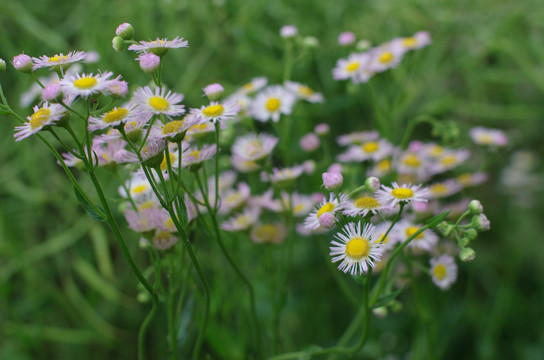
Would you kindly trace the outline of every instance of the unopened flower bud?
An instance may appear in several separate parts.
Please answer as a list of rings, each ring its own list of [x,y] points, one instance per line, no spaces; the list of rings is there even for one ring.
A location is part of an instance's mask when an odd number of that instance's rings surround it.
[[[455,227],[447,222],[446,221],[442,221],[441,223],[437,225],[436,229],[443,235],[447,237],[448,236],[450,235]]]
[[[470,241],[470,239],[468,237],[464,236],[461,239],[460,237],[459,243],[460,247],[465,248],[469,245]]]
[[[354,33],[349,31],[345,31],[347,32],[342,32],[338,37],[338,44],[342,46],[347,46],[352,44],[355,43],[356,39],[356,37]]]
[[[359,51],[364,51],[368,50],[371,46],[371,42],[367,40],[359,40],[356,45],[356,49]]]
[[[307,152],[310,152],[315,150],[319,148],[320,144],[320,142],[319,138],[316,134],[312,133],[308,133],[300,139],[299,144],[302,149]]]
[[[325,123],[321,123],[317,125],[316,126],[314,130],[317,135],[325,135],[329,133],[330,129],[329,125]]]
[[[476,239],[477,235],[478,235],[477,230],[473,229],[474,228],[470,228],[466,230],[465,229],[464,233],[467,238],[471,241]]]
[[[55,102],[59,101],[62,97],[62,92],[61,88],[59,84],[55,82],[56,83],[51,83],[47,85],[43,88],[42,94],[42,98],[44,101],[51,102]]]
[[[372,311],[375,316],[379,318],[384,318],[388,315],[388,311],[386,307],[384,306],[376,308],[375,307]]]
[[[475,251],[471,248],[470,247],[466,247],[462,249],[459,256],[461,261],[466,262],[468,262],[474,260],[476,255]]]
[[[134,34],[134,29],[132,25],[128,23],[122,23],[117,27],[116,31],[116,35],[126,40],[132,39]]]
[[[376,177],[368,177],[365,181],[364,185],[369,192],[375,192],[380,189],[381,184],[379,179]]]
[[[316,38],[312,36],[306,36],[302,41],[302,45],[307,48],[313,49],[318,47],[319,45],[319,40]]]
[[[112,45],[113,49],[117,52],[121,52],[125,50],[126,48],[125,40],[121,37],[119,36],[115,36],[112,40]]]
[[[343,183],[343,177],[341,173],[333,172],[326,172],[322,174],[323,182],[324,185],[326,189],[331,191],[335,191],[339,190]]]
[[[25,54],[20,54],[14,57],[12,62],[15,69],[21,72],[26,73],[31,73],[33,69],[32,70],[33,66],[32,58],[29,56]]]
[[[137,301],[141,303],[146,303],[150,301],[151,299],[149,293],[146,291],[140,291],[137,296]]]
[[[126,96],[128,92],[128,85],[126,81],[120,80],[114,79],[116,80],[111,80],[108,85],[108,91],[111,95],[116,96],[122,98]]]
[[[298,33],[298,29],[293,25],[284,25],[280,30],[280,36],[283,38],[290,38],[295,37]]]
[[[471,225],[478,231],[486,231],[490,229],[490,223],[486,216],[482,213],[473,217],[471,220]]]
[[[4,72],[6,68],[6,64],[4,60],[0,58],[0,73]]]
[[[145,54],[141,54],[135,59],[140,62],[139,63],[141,69],[145,72],[149,74],[154,74],[159,67],[160,63],[160,57],[152,53],[143,53]]]
[[[318,219],[319,223],[323,228],[327,229],[331,229],[335,225],[336,221],[336,219],[334,215],[330,212],[324,212]]]
[[[482,213],[483,213],[483,207],[479,200],[471,200],[468,207],[470,211],[473,215],[478,215]]]
[[[205,94],[211,102],[219,99],[224,91],[224,90],[223,86],[217,83],[207,85],[203,90]]]

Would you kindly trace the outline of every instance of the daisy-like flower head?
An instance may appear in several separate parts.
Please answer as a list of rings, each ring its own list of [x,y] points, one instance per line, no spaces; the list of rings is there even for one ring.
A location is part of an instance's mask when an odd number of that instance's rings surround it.
[[[291,185],[297,177],[298,178],[304,172],[304,168],[298,164],[297,166],[289,167],[281,169],[273,168],[272,173],[269,177],[268,181],[269,179],[273,183],[281,187]]]
[[[207,96],[210,101],[217,100],[222,94],[224,90],[223,86],[221,84],[217,83],[212,83],[214,84],[210,84],[203,88],[203,93],[204,91],[205,96]]]
[[[155,247],[160,250],[167,250],[171,248],[177,243],[179,239],[175,236],[172,234],[168,232],[163,230],[157,229],[155,234],[152,239],[152,242]]]
[[[396,170],[399,174],[408,175],[415,175],[419,179],[428,179],[430,176],[430,172],[429,167],[430,165],[428,160],[418,153],[408,150],[396,158],[395,165]]]
[[[59,121],[65,113],[65,108],[58,104],[50,104],[46,102],[41,107],[35,106],[33,109],[34,113],[26,118],[29,120],[22,125],[14,127],[16,131],[14,137],[16,141],[20,141],[40,131],[45,127],[53,125]]]
[[[182,94],[173,93],[173,92],[169,90],[167,91],[165,87],[155,89],[154,93],[147,85],[146,87],[137,89],[134,94],[133,98],[133,102],[138,105],[138,111],[150,117],[154,114],[162,114],[170,117],[182,115],[185,112],[184,105],[179,104],[184,98]]]
[[[463,173],[457,176],[457,180],[462,186],[466,187],[479,185],[487,181],[488,177],[487,173],[483,173],[481,172],[479,173]]]
[[[379,137],[379,133],[376,131],[363,131],[361,132],[355,132],[337,137],[337,142],[340,146],[344,146],[357,144],[361,144],[363,143],[377,140]]]
[[[287,230],[285,226],[282,222],[277,223],[258,223],[254,225],[251,231],[250,236],[251,240],[256,243],[273,244],[281,243],[285,238],[287,234]]]
[[[369,66],[374,72],[382,72],[395,67],[399,64],[406,50],[401,46],[397,46],[393,43],[387,43],[370,50],[371,58],[372,56],[371,62]]]
[[[462,186],[458,180],[454,179],[449,179],[444,181],[431,184],[428,188],[429,192],[429,198],[435,199],[438,198],[442,198],[447,197],[458,192],[462,190]]]
[[[194,149],[188,148],[182,155],[182,166],[191,169],[197,169],[203,162],[212,158],[216,154],[217,150],[216,145],[212,144],[213,145],[205,145],[200,149]]]
[[[391,236],[391,231],[386,237],[385,235],[391,224],[390,220],[380,223],[376,225],[374,233],[375,234],[374,239],[375,242],[380,243],[384,251],[388,250],[393,248],[397,242],[398,238],[399,237]]]
[[[390,155],[392,155],[394,148],[386,139],[381,139],[377,141],[367,141],[360,145],[356,146],[350,146],[345,153],[341,154],[337,157],[338,161],[344,162],[355,161],[360,162],[368,160],[378,161]]]
[[[258,91],[263,88],[267,85],[268,81],[266,77],[256,77],[258,78],[253,78],[250,82],[246,83],[244,86],[235,93],[247,94],[250,94],[255,92]]]
[[[335,195],[336,194],[331,193],[328,200],[325,199],[317,205],[314,209],[306,218],[304,222],[305,228],[313,230],[320,228],[319,218],[325,213],[329,212],[335,215],[337,211],[342,210],[338,207],[341,202],[345,202],[349,200],[348,196],[345,194],[340,194],[340,203],[338,200]]]
[[[218,177],[218,188],[219,194],[234,186],[236,182],[237,175],[235,171],[231,170],[227,170],[220,173]],[[210,191],[215,191],[215,175],[213,175],[208,178],[208,187]]]
[[[429,195],[428,189],[424,188],[420,185],[403,184],[399,186],[396,182],[393,182],[391,187],[386,186],[382,184],[381,189],[376,192],[376,197],[377,201],[384,205],[388,205],[392,207],[401,202],[408,203],[414,201],[423,202],[427,202]]]
[[[314,91],[306,85],[295,82],[287,81],[285,84],[286,89],[291,92],[299,99],[303,99],[309,102],[314,103],[322,103],[324,100],[323,95]]]
[[[179,120],[173,120],[165,124],[159,123],[154,125],[150,131],[150,138],[163,138],[169,141],[178,142],[182,140],[185,136],[187,131],[192,127],[201,124],[206,120],[201,117],[197,115],[186,115],[183,119]]]
[[[115,167],[116,163],[115,159],[116,159],[119,152],[124,150],[127,144],[124,140],[105,141],[101,136],[97,136],[93,138],[92,151],[98,161],[98,166],[110,166]]]
[[[237,138],[231,149],[233,156],[251,161],[259,161],[269,156],[277,144],[278,142],[278,138],[264,133],[257,134],[251,133]]]
[[[227,231],[243,231],[247,230],[257,222],[260,216],[261,212],[260,208],[248,208],[242,213],[237,214],[222,223],[221,228]]]
[[[354,217],[359,216],[364,217],[370,213],[375,214],[379,211],[383,209],[384,207],[377,199],[372,196],[368,194],[364,194],[354,199],[350,199],[341,203],[340,206],[343,214]]]
[[[129,194],[126,193],[125,187],[121,186],[119,187],[118,191],[121,196],[128,199],[128,194],[135,202],[139,203],[143,199],[149,198],[153,193],[152,187],[146,177],[142,177],[140,173],[134,173],[125,185],[129,192]]]
[[[252,104],[250,113],[257,121],[265,122],[271,119],[275,122],[279,122],[281,114],[289,115],[296,100],[295,96],[280,85],[275,85],[264,89],[264,90],[257,94]]]
[[[353,83],[365,83],[371,78],[374,73],[370,67],[371,61],[372,60],[368,53],[351,53],[347,59],[338,59],[336,66],[332,71],[333,77],[336,80],[342,80],[351,79]]]
[[[129,46],[127,50],[135,51],[140,53],[149,52],[153,53],[159,56],[163,56],[167,53],[169,49],[176,48],[188,47],[188,42],[182,38],[177,37],[173,40],[170,40],[157,38],[156,40],[150,41],[140,41],[139,44],[134,44]]]
[[[103,114],[99,117],[90,117],[89,120],[88,130],[92,131],[104,129],[110,127],[114,127],[120,124],[128,122],[135,120],[140,117],[141,117],[140,113],[135,111],[136,105],[131,103],[118,107],[116,107],[109,111]]]
[[[59,83],[64,94],[68,96],[79,96],[85,98],[97,93],[107,94],[109,91],[108,87],[109,83],[109,78],[114,74],[111,72],[104,73],[95,75],[91,74],[77,74],[65,76]]]
[[[248,173],[256,171],[260,169],[262,167],[255,161],[251,160],[247,160],[246,158],[233,154],[231,158],[231,163],[234,168],[238,171],[244,173]]]
[[[374,164],[374,166],[367,172],[367,176],[372,176],[380,178],[388,174],[392,171],[392,162],[390,158],[386,158]]]
[[[149,142],[142,147],[140,151],[140,156],[142,160],[142,164],[146,166],[154,168],[159,167],[162,162],[164,155],[164,151],[167,144],[166,140],[162,139],[156,139]],[[138,155],[132,152],[126,151],[120,151],[117,157],[116,162],[121,163],[135,163],[140,162]]]
[[[367,272],[369,268],[375,266],[374,262],[379,262],[383,253],[382,245],[374,240],[375,234],[375,226],[371,224],[366,224],[362,229],[361,222],[356,223],[349,223],[343,229],[343,233],[336,233],[335,238],[339,241],[331,240],[330,253],[333,263],[341,261],[338,268],[345,273],[349,272],[353,275],[359,275]]]
[[[442,155],[434,162],[430,166],[430,170],[432,174],[436,174],[444,172],[453,169],[462,164],[470,157],[470,151],[463,149],[458,149],[456,150],[450,150],[444,151]]]
[[[124,215],[131,229],[137,232],[143,233],[157,229],[158,225],[157,219],[159,218],[161,210],[160,208],[151,207],[149,208],[141,209],[137,212],[131,209],[125,209]]]
[[[221,205],[219,209],[219,214],[226,214],[234,210],[239,209],[246,203],[250,196],[250,187],[244,182],[238,184],[236,189],[230,189],[225,191],[221,196]]]
[[[222,104],[216,101],[212,101],[209,105],[205,105],[198,109],[192,109],[191,114],[202,117],[203,119],[212,121],[215,125],[216,121],[229,120],[236,116],[242,107],[235,101],[229,101],[222,103]]]
[[[430,270],[432,279],[435,285],[439,287],[440,289],[445,290],[449,289],[454,282],[456,281],[457,277],[457,266],[453,257],[447,254],[440,255],[442,256],[431,258],[430,261],[431,268]]]
[[[405,48],[409,50],[419,49],[427,46],[431,44],[431,38],[430,34],[426,31],[419,31],[411,37],[403,38],[402,37],[401,44],[401,45]]]
[[[469,134],[472,140],[475,144],[494,147],[502,147],[508,145],[508,139],[503,131],[497,129],[493,129],[482,127],[475,127],[470,130]]]
[[[33,65],[32,69],[34,70],[42,68],[59,69],[63,70],[72,63],[81,61],[86,59],[87,55],[84,51],[73,51],[65,55],[62,53],[49,57],[45,55],[38,58],[33,58]]]
[[[412,239],[408,245],[411,248],[415,250],[420,250],[430,252],[432,252],[439,240],[437,235],[430,229],[426,229],[426,230],[417,235]],[[411,221],[405,220],[401,220],[393,227],[392,235],[395,239],[395,241],[401,242],[405,241],[419,231],[422,225],[412,223]]]

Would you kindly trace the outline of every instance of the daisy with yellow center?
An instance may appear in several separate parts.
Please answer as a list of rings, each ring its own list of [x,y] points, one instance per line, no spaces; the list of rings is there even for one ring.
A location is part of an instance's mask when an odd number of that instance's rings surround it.
[[[443,152],[429,167],[432,174],[436,174],[444,172],[453,169],[462,164],[470,157],[470,151],[464,149],[460,149],[454,150],[448,149]]]
[[[109,78],[114,74],[111,72],[101,73],[96,75],[83,73],[81,74],[66,75],[59,83],[63,93],[67,96],[72,96],[74,97],[79,96],[85,98],[98,93],[108,94]]]
[[[428,229],[416,235],[415,234],[420,230],[423,225],[413,223],[407,220],[400,220],[394,227],[391,236],[394,237],[396,242],[405,242],[409,238],[415,235],[408,245],[411,249],[430,252],[435,249],[436,245],[438,242],[438,236],[432,230]]]
[[[190,114],[186,116],[180,120],[172,120],[164,124],[160,122],[152,127],[150,131],[150,138],[163,138],[171,142],[179,142],[184,139],[187,132],[190,129],[194,126],[198,126],[206,120],[197,115]]]
[[[287,81],[285,84],[285,88],[289,91],[299,99],[303,99],[309,102],[314,103],[322,103],[324,100],[323,95],[314,91],[306,85],[295,82]]]
[[[109,127],[114,127],[118,125],[137,120],[141,115],[135,111],[136,107],[134,104],[129,103],[119,107],[115,107],[109,111],[103,114],[99,117],[90,117],[89,120],[88,130],[91,131],[105,129]]]
[[[199,109],[192,109],[191,114],[202,117],[203,119],[211,121],[214,123],[218,121],[230,120],[237,115],[241,108],[237,102],[233,101],[229,101],[221,103],[213,101],[208,105],[203,106]]]
[[[417,185],[405,184],[399,185],[395,182],[392,182],[392,188],[381,184],[381,189],[376,192],[376,199],[381,203],[392,207],[402,202],[407,203],[415,201],[418,202],[428,202],[429,192],[427,188],[421,188],[423,185]]]
[[[369,160],[378,161],[388,156],[392,155],[394,150],[394,146],[385,139],[374,139],[376,140],[366,141],[359,145],[350,146],[346,152],[338,156],[338,160],[344,162],[349,162],[353,161],[360,162]]]
[[[279,139],[273,136],[263,133],[257,134],[251,133],[237,138],[231,149],[232,154],[238,157],[251,161],[259,161],[268,157],[276,146]]]
[[[472,140],[476,144],[485,146],[498,147],[502,147],[508,145],[508,139],[504,132],[498,129],[494,129],[481,127],[475,127],[470,130],[469,134]]]
[[[446,290],[450,288],[452,284],[456,282],[457,276],[457,266],[453,257],[447,254],[444,254],[438,257],[434,257],[430,259],[430,271],[433,282],[437,286],[442,290]]]
[[[34,113],[26,118],[29,120],[22,125],[15,127],[14,137],[16,141],[20,141],[40,131],[45,127],[53,125],[57,123],[65,113],[66,110],[61,105],[55,104],[50,104],[46,102],[41,107],[35,106],[33,109]]]
[[[344,80],[351,79],[353,83],[365,83],[373,76],[374,72],[369,67],[371,60],[369,53],[353,53],[346,59],[338,59],[336,66],[332,71],[333,77],[336,80]]]
[[[391,43],[402,48],[406,51],[419,49],[424,47],[430,45],[431,41],[431,38],[429,33],[425,31],[420,31],[410,37],[400,38],[394,39]]]
[[[359,216],[365,217],[370,213],[374,215],[385,207],[375,198],[367,194],[365,194],[357,198],[341,203],[340,206],[343,214],[354,217]]]
[[[84,51],[73,51],[65,55],[62,53],[49,57],[45,55],[41,56],[38,58],[32,58],[33,65],[32,69],[33,71],[41,68],[60,69],[62,70],[72,63],[82,61],[86,59],[87,55]]]
[[[391,224],[391,221],[386,221],[377,224],[374,232],[375,234],[374,241],[382,245],[383,250],[386,251],[393,248],[397,243],[398,239],[399,238],[395,236],[393,231],[391,231],[385,236]]]
[[[173,40],[170,40],[157,38],[156,40],[150,41],[140,41],[139,44],[134,44],[129,46],[127,50],[135,51],[139,53],[151,52],[159,56],[163,56],[167,53],[169,49],[176,48],[188,47],[188,42],[182,38],[177,37]]]
[[[352,222],[343,227],[343,233],[339,233],[335,235],[336,240],[331,241],[330,254],[333,263],[340,262],[338,268],[345,273],[349,273],[355,276],[368,272],[369,267],[375,267],[375,262],[379,262],[383,253],[383,248],[381,244],[375,241],[375,226],[371,224],[366,224],[363,228],[360,221],[356,224]]]
[[[249,82],[244,85],[238,90],[237,90],[235,94],[250,94],[255,92],[258,91],[263,88],[267,85],[268,81],[266,77],[256,77],[258,78],[254,78]]]
[[[179,239],[175,236],[169,232],[163,230],[157,229],[155,234],[152,240],[153,245],[159,250],[167,250],[171,248],[177,243]]]
[[[261,223],[253,226],[250,235],[251,240],[256,243],[275,244],[283,242],[287,234],[287,229],[283,223]]]
[[[261,212],[259,208],[248,208],[242,213],[237,214],[222,223],[221,228],[227,231],[243,231],[247,230],[256,223],[260,216]]]
[[[245,182],[237,183],[237,188],[229,189],[220,194],[220,199],[221,199],[219,211],[220,214],[227,214],[234,210],[240,209],[246,202],[249,198],[251,194],[250,187]]]
[[[289,115],[296,100],[295,96],[280,85],[275,85],[265,88],[264,90],[257,94],[251,106],[250,115],[259,121],[264,122],[271,120],[275,122],[279,121],[281,114]]]
[[[319,219],[322,215],[326,213],[330,213],[334,215],[340,210],[339,206],[341,202],[346,202],[350,200],[346,194],[339,194],[340,201],[337,199],[335,194],[331,193],[328,200],[326,199],[319,203],[314,209],[306,218],[304,222],[304,227],[309,230],[315,230],[321,227]]]
[[[155,114],[155,115],[162,114],[168,117],[172,117],[181,115],[185,112],[184,105],[179,104],[184,98],[182,94],[178,94],[164,88],[166,87],[156,88],[153,92],[148,85],[147,87],[137,89],[134,94],[133,98],[133,102],[138,105],[138,110],[142,115],[150,117]]]
[[[430,195],[430,198],[442,198],[447,197],[458,192],[463,188],[460,182],[455,179],[449,179],[444,181],[432,184],[428,187]]]
[[[194,148],[189,148],[183,152],[182,157],[182,167],[191,169],[200,166],[203,162],[212,158],[216,153],[216,144],[210,145],[203,145],[202,149]]]
[[[393,42],[385,44],[370,50],[372,57],[370,68],[375,72],[382,72],[395,67],[399,64],[405,51],[403,48],[394,46]]]

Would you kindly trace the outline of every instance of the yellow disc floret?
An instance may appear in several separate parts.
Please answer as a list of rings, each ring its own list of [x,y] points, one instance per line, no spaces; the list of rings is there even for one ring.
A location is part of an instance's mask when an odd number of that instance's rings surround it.
[[[419,229],[419,227],[415,226],[410,226],[406,228],[405,233],[407,238],[413,236]],[[423,232],[419,234],[413,239],[422,239],[423,237]]]
[[[417,40],[413,37],[407,37],[409,38],[404,38],[402,42],[403,46],[411,48],[417,45]]]
[[[396,188],[391,191],[391,195],[396,198],[401,200],[410,198],[414,196],[414,191],[408,188]]]
[[[317,211],[316,217],[318,218],[322,215],[327,212],[331,212],[334,210],[335,206],[333,203],[329,202],[325,204]]]
[[[93,77],[83,77],[74,81],[73,84],[76,88],[83,90],[90,89],[96,86],[97,82],[97,80]]]
[[[346,67],[345,70],[349,72],[353,72],[357,70],[360,66],[360,64],[359,62],[353,61],[354,62],[350,62]]]
[[[376,208],[380,206],[380,204],[375,198],[369,197],[359,197],[354,203],[354,204],[357,208],[368,209],[372,209]]]
[[[439,264],[434,267],[433,272],[434,276],[439,280],[443,280],[446,276],[447,272],[445,265],[441,264]]]
[[[210,105],[204,108],[202,111],[203,114],[208,117],[217,117],[223,114],[224,110],[224,109],[223,105],[219,104],[214,104],[216,105]]]
[[[116,122],[121,120],[126,117],[126,116],[129,112],[127,109],[123,108],[116,108],[106,113],[103,118],[103,122],[108,124]]]
[[[279,98],[273,97],[272,97],[267,100],[265,105],[267,110],[271,112],[273,112],[277,111],[280,107],[281,103]]]
[[[362,146],[363,151],[367,153],[371,153],[376,152],[379,148],[379,144],[376,142],[368,142],[363,145]]]
[[[276,237],[278,233],[278,230],[276,226],[272,224],[263,224],[255,231],[255,235],[264,242],[273,242]]]
[[[48,60],[48,62],[53,63],[60,63],[66,61],[68,57],[65,55],[57,55],[50,57]]]
[[[43,126],[49,120],[51,113],[50,109],[46,108],[40,108],[40,109],[33,114],[32,114],[29,123],[30,121],[30,126],[32,130],[34,130]]]
[[[169,103],[165,98],[157,96],[154,96],[149,99],[149,105],[158,111],[164,111],[168,109],[169,105]]]
[[[352,259],[357,260],[361,259],[367,256],[370,250],[370,244],[368,239],[360,237],[354,237],[348,241],[346,245],[345,252],[348,257]]]
[[[184,123],[184,121],[182,120],[176,120],[166,123],[162,129],[162,134],[168,134],[177,133]]]
[[[380,63],[385,64],[389,63],[394,59],[394,55],[390,52],[383,52],[379,57],[379,61]]]

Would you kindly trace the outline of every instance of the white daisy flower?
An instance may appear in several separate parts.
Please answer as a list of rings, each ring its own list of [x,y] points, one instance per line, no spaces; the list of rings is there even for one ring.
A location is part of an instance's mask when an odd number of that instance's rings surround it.
[[[97,93],[108,93],[109,78],[114,74],[111,72],[104,73],[95,75],[91,74],[82,74],[66,75],[59,83],[64,94],[68,96],[79,96],[85,98]]]
[[[285,90],[285,88],[279,85],[275,85],[265,88],[264,90],[257,94],[252,104],[250,112],[253,117],[258,121],[265,122],[271,119],[275,122],[279,122],[281,114],[289,115],[296,100],[295,96],[289,92]]]
[[[251,133],[237,138],[231,149],[232,154],[237,157],[252,161],[258,161],[268,157],[278,143],[279,139],[273,136],[263,133],[257,134]]]
[[[381,244],[374,241],[375,236],[375,226],[371,224],[367,224],[361,229],[361,222],[356,223],[350,223],[345,226],[342,233],[336,233],[335,238],[340,241],[331,241],[330,254],[333,263],[341,261],[338,268],[345,273],[349,272],[354,276],[362,274],[367,272],[369,268],[375,266],[374,262],[379,262],[383,253],[383,249]]]
[[[347,59],[338,59],[336,66],[332,71],[333,77],[336,80],[342,80],[351,79],[353,83],[365,83],[371,78],[374,73],[369,66],[372,60],[368,53],[351,53]]]
[[[147,143],[146,145],[141,148],[140,152],[140,156],[144,165],[152,167],[160,166],[164,156],[164,151],[167,144],[166,140],[162,139],[157,139]],[[131,151],[120,151],[117,157],[116,162],[121,163],[136,163],[140,162],[138,155]]]
[[[257,243],[266,243],[275,244],[283,242],[283,241],[287,235],[287,230],[285,226],[282,222],[277,223],[258,223],[254,225],[251,231],[250,236],[251,240]]]
[[[508,139],[503,131],[497,129],[493,129],[481,127],[477,127],[470,129],[469,134],[473,142],[478,145],[501,147],[508,145]]]
[[[216,154],[217,150],[216,145],[212,144],[213,145],[205,145],[200,149],[194,149],[188,148],[182,155],[182,167],[190,169],[201,164],[205,161],[210,159]]]
[[[237,214],[233,216],[226,221],[221,224],[221,228],[227,231],[243,231],[247,230],[257,222],[260,216],[261,212],[260,208],[248,208],[242,213]]]
[[[393,230],[386,236],[385,235],[387,231],[391,225],[391,221],[387,221],[377,224],[374,233],[375,234],[374,241],[382,245],[384,251],[391,249],[395,246],[398,238],[390,235]]]
[[[285,88],[289,91],[293,93],[297,98],[305,100],[312,103],[320,103],[324,102],[323,95],[314,91],[306,85],[295,82],[287,81],[285,84]]]
[[[399,174],[408,175],[414,175],[417,179],[424,180],[430,178],[429,162],[427,159],[415,152],[410,151],[406,151],[397,158],[395,162],[395,168]]]
[[[273,173],[269,175],[268,180],[275,184],[282,184],[289,183],[293,181],[297,178],[304,173],[304,168],[299,165],[280,169],[276,168],[273,168],[272,172]]]
[[[361,144],[365,142],[376,141],[379,137],[379,133],[376,131],[363,131],[361,132],[355,132],[348,134],[342,135],[336,138],[337,142],[340,146],[345,146],[350,145]]]
[[[424,188],[420,185],[403,184],[399,186],[396,182],[393,182],[391,187],[386,186],[382,184],[381,189],[376,192],[376,199],[384,205],[389,205],[392,207],[401,202],[407,203],[414,201],[423,202],[427,202],[429,195],[428,189]]]
[[[45,55],[32,59],[33,63],[32,71],[36,70],[40,68],[44,68],[48,67],[51,69],[60,68],[62,69],[71,64],[75,62],[81,61],[86,59],[87,55],[84,51],[73,51],[65,55],[62,53],[49,57]]]
[[[400,38],[392,41],[393,42],[398,42],[400,46],[402,46],[406,50],[413,50],[422,48],[431,44],[431,38],[429,33],[425,31],[419,31],[411,37]]]
[[[250,187],[244,182],[240,182],[236,188],[225,190],[220,196],[221,200],[221,204],[219,210],[219,214],[227,214],[232,211],[240,208],[246,203],[249,198],[251,194]]]
[[[150,138],[163,138],[167,140],[177,142],[182,140],[185,136],[187,131],[191,128],[196,125],[202,124],[206,120],[201,117],[197,115],[186,115],[183,119],[179,120],[173,120],[164,124],[160,123],[156,124],[151,128],[150,133]]]
[[[476,173],[463,173],[457,176],[456,178],[459,183],[464,187],[475,186],[479,185],[485,182],[488,178],[488,173],[478,172]]]
[[[386,139],[381,139],[377,141],[367,141],[360,145],[356,146],[350,146],[346,152],[346,153],[341,154],[337,157],[338,161],[347,162],[351,161],[355,161],[360,162],[368,160],[378,161],[384,158],[393,154],[394,148]]]
[[[192,109],[191,114],[202,117],[203,119],[212,121],[215,125],[215,122],[225,120],[229,120],[236,116],[242,107],[236,102],[232,101],[228,101],[223,103],[222,104],[216,101],[212,101],[209,105],[205,105],[198,109]]]
[[[340,210],[339,206],[341,202],[346,202],[350,198],[345,194],[339,194],[340,203],[336,197],[335,194],[331,193],[328,200],[326,199],[319,203],[314,209],[306,218],[304,222],[304,226],[308,229],[315,230],[321,227],[319,219],[323,214],[328,212],[334,215]]]
[[[141,53],[150,52],[156,54],[154,55],[163,56],[167,53],[169,49],[176,48],[188,47],[188,42],[182,38],[177,37],[173,40],[170,40],[157,38],[156,40],[150,41],[140,41],[139,44],[134,44],[129,46],[127,50],[135,51]]]
[[[431,258],[430,261],[431,268],[430,270],[432,279],[436,286],[443,290],[446,290],[450,288],[452,284],[456,281],[457,277],[457,266],[453,257],[447,254],[440,255],[442,256]]]
[[[442,155],[434,162],[429,166],[431,174],[436,174],[444,172],[453,169],[462,164],[470,157],[470,151],[463,149],[456,150],[450,150],[444,151]]]
[[[453,194],[457,193],[462,190],[462,186],[457,179],[449,179],[444,181],[434,183],[428,186],[429,194],[429,199],[434,199],[447,197]]]
[[[255,92],[258,91],[263,88],[267,85],[268,81],[266,77],[256,77],[258,78],[254,78],[249,82],[243,85],[244,86],[235,93],[246,94],[250,94]]]
[[[340,206],[343,214],[353,217],[360,216],[364,217],[370,213],[374,215],[379,211],[385,208],[377,199],[367,194],[366,194],[354,199],[349,199],[341,203]]]
[[[140,202],[141,199],[144,199],[149,197],[153,194],[153,190],[147,178],[142,177],[140,173],[134,173],[130,178],[125,184],[125,187],[121,186],[119,187],[118,191],[120,195],[124,198],[128,198],[128,195],[125,189],[126,186],[129,192],[131,198],[136,202]]]
[[[184,96],[181,94],[174,93],[169,90],[168,93],[165,87],[157,88],[156,87],[154,93],[147,85],[146,87],[137,89],[134,94],[133,98],[133,102],[138,105],[138,110],[147,116],[151,117],[153,114],[157,115],[162,114],[170,117],[182,115],[185,112],[184,105],[178,104],[183,100]]]
[[[190,141],[194,139],[198,140],[202,139],[206,137],[211,133],[215,132],[215,125],[210,122],[205,121],[202,123],[194,125],[188,129],[185,140]],[[223,130],[227,128],[226,124],[220,121],[220,129]]]
[[[369,66],[374,72],[382,72],[395,67],[399,64],[405,51],[405,49],[401,46],[395,46],[395,44],[387,43],[372,49],[369,52],[372,58],[371,63]]]
[[[179,239],[175,236],[169,232],[163,230],[157,229],[155,234],[152,239],[152,242],[155,247],[159,250],[167,250],[171,248],[177,243]]]
[[[99,117],[90,117],[89,120],[88,130],[92,131],[104,129],[110,127],[114,127],[120,124],[136,120],[141,117],[140,113],[136,112],[136,105],[131,103],[119,107],[115,107],[111,110],[103,114]]]
[[[218,188],[219,194],[234,186],[236,182],[237,174],[234,170],[227,170],[220,173],[218,177]],[[215,175],[213,175],[208,178],[208,187],[211,191],[215,191]]]
[[[430,229],[426,229],[426,230],[419,234],[414,239],[413,238],[407,246],[413,249],[425,251],[430,252],[434,249],[439,240],[437,235]],[[396,224],[394,228],[394,232],[391,236],[395,237],[395,241],[403,243],[410,237],[414,235],[423,225],[415,224],[407,220],[401,220]]]
[[[244,173],[248,173],[256,171],[260,169],[261,167],[257,162],[252,160],[248,160],[245,158],[238,155],[233,154],[231,158],[231,163],[234,168],[238,171]]]
[[[372,166],[367,173],[368,177],[372,176],[380,178],[388,174],[392,171],[392,162],[390,158],[386,158],[377,162]]]
[[[65,108],[58,104],[50,104],[46,102],[40,107],[34,106],[32,115],[27,117],[28,121],[21,125],[15,127],[14,137],[16,141],[20,141],[40,131],[45,127],[53,125],[59,121],[65,113]]]

